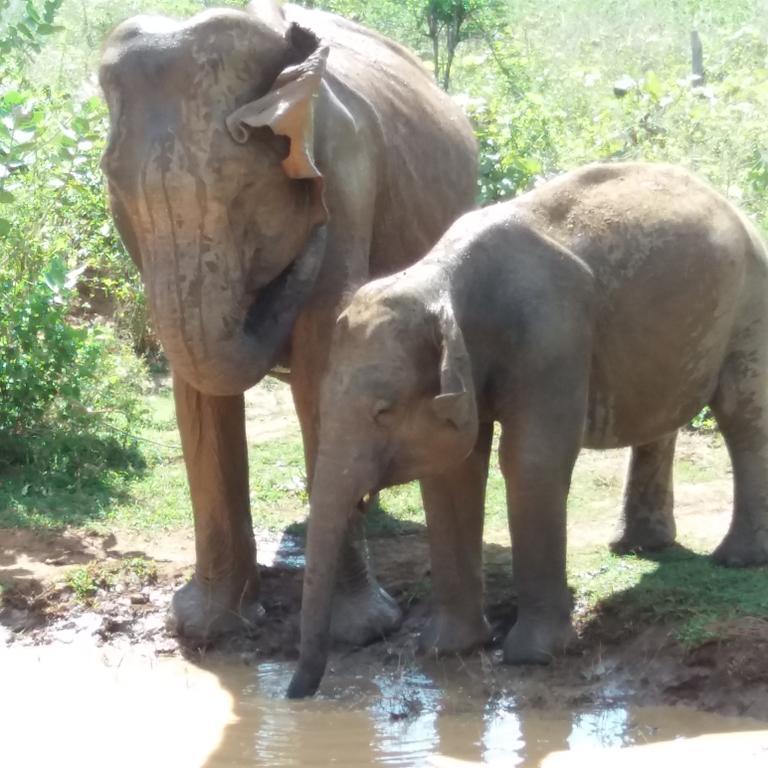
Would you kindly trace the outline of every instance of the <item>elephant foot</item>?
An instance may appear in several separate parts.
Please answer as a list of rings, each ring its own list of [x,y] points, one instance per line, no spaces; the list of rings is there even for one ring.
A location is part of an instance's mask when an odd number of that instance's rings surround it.
[[[485,617],[481,614],[470,621],[445,612],[436,612],[431,618],[419,637],[418,649],[420,653],[437,655],[458,654],[467,653],[485,645],[491,640],[492,631]]]
[[[745,532],[738,532],[730,531],[713,553],[712,558],[719,564],[730,567],[742,567],[762,565],[768,564],[768,531],[763,530],[758,532],[751,531]]]
[[[503,645],[503,663],[514,665],[545,665],[550,663],[554,657],[562,655],[576,638],[575,632],[569,618],[561,619],[518,620],[507,635]]]
[[[402,620],[402,612],[394,599],[375,582],[353,592],[338,592],[334,597],[331,622],[331,635],[336,641],[355,646],[363,646],[380,639],[398,628]]]
[[[187,641],[205,643],[216,637],[227,634],[251,632],[263,620],[264,610],[256,598],[258,588],[248,589],[248,581],[235,600],[231,599],[233,592],[230,585],[204,584],[194,577],[173,595],[166,620],[167,630]],[[258,580],[254,579],[253,583],[257,586]]]
[[[664,517],[649,515],[628,524],[625,528],[609,545],[611,552],[620,555],[641,552],[650,552],[662,550],[670,546],[675,542],[676,532],[674,521]]]

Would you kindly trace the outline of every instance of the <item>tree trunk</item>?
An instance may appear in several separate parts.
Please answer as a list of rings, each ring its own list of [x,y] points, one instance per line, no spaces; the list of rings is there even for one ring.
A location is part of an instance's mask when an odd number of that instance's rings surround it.
[[[697,30],[691,30],[691,37],[692,70],[691,79],[692,86],[699,86],[704,84],[705,80],[703,57],[703,48],[700,37]]]

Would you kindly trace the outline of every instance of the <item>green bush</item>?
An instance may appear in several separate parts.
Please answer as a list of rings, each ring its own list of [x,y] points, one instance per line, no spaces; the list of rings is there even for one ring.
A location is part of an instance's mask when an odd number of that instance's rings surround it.
[[[139,398],[147,377],[143,363],[121,344],[111,329],[102,325],[76,322],[69,315],[79,270],[68,273],[60,259],[54,257],[44,273],[29,283],[8,272],[0,272],[0,431],[17,436],[33,433],[40,428],[57,424],[69,431],[121,428],[140,422],[142,410]]]
[[[74,494],[82,513],[74,513],[66,503],[60,509],[67,519],[80,519],[93,504],[83,500],[82,494],[93,494],[93,499],[111,498],[121,478],[143,471],[145,464],[135,434],[141,430],[147,416],[144,395],[148,375],[143,360],[107,326],[83,320],[71,314],[78,272],[69,272],[56,257],[38,278],[27,281],[0,269],[0,495],[13,506],[44,509],[50,493]],[[30,512],[18,517],[20,524],[28,519]]]
[[[140,279],[113,226],[106,199],[100,161],[108,128],[106,108],[93,83],[40,84],[35,62],[43,40],[50,40],[46,52],[57,44],[62,28],[51,23],[63,0],[47,0],[38,15],[32,2],[27,2],[20,17],[5,29],[0,24],[0,51],[7,50],[7,57],[0,60],[0,262],[22,276],[39,275],[54,258],[62,261],[70,271],[79,268],[82,272],[76,301],[82,313],[108,318],[122,336],[128,337],[137,351],[155,353],[159,348],[150,327]],[[0,9],[8,6],[8,0],[0,0]]]
[[[141,396],[146,378],[145,366],[123,340],[125,323],[121,323],[120,304],[141,306],[135,271],[126,259],[108,217],[98,162],[106,131],[104,109],[98,98],[76,99],[29,82],[29,66],[44,41],[60,29],[52,23],[62,0],[47,0],[38,6],[29,0],[9,21],[10,2],[0,0],[0,10],[5,14],[0,25],[0,472],[12,466],[38,464],[37,471],[71,472],[73,478],[81,478],[81,468],[137,462],[129,435],[141,422],[143,411]],[[112,299],[111,324],[96,320],[88,301],[98,290]]]
[[[57,397],[79,399],[80,376],[77,363],[83,362],[81,352],[85,352],[87,330],[73,327],[66,322],[67,301],[65,292],[71,285],[60,261],[54,261],[48,272],[29,285],[18,280],[15,275],[8,273],[0,278],[0,401],[3,407],[0,413],[0,430],[19,433],[39,424]]]
[[[454,90],[470,99],[482,98],[480,115],[475,117],[481,148],[481,200],[487,201],[504,197],[541,177],[599,160],[636,159],[681,163],[696,170],[761,223],[768,227],[768,133],[764,130],[768,106],[768,23],[756,0],[703,0],[686,4],[666,4],[651,0],[634,0],[620,5],[610,0],[555,0],[547,5],[523,0],[508,4],[508,21],[470,42],[455,64]],[[691,60],[689,37],[691,28],[698,26],[704,49],[705,84],[695,87],[690,82]]]

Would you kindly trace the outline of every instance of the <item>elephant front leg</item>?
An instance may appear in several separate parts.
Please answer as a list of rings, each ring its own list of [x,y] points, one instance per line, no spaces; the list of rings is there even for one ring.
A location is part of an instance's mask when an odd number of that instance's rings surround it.
[[[649,444],[633,447],[625,489],[622,530],[609,546],[617,554],[642,551],[653,551],[662,549],[674,543],[676,531],[673,509],[674,502],[673,489],[673,466],[677,431]]]
[[[467,652],[488,642],[492,634],[483,610],[482,543],[485,497],[493,424],[481,424],[475,449],[462,464],[443,474],[421,480],[421,490],[428,526],[434,606],[432,616],[419,638],[420,651],[430,653],[458,653]]]
[[[174,391],[176,410],[194,513],[196,556],[195,573],[191,580],[174,595],[169,612],[169,628],[188,640],[205,641],[217,635],[252,628],[262,616],[263,610],[257,601],[259,583],[250,509],[244,403],[244,396],[218,397],[205,395],[192,388],[178,376],[174,376]]]
[[[575,637],[570,618],[572,602],[566,579],[566,506],[572,471],[578,454],[585,415],[586,388],[564,378],[563,387],[540,384],[537,394],[526,405],[526,413],[502,422],[500,461],[506,484],[509,522],[512,545],[513,575],[518,601],[517,620],[504,641],[503,660],[511,664],[544,664],[563,652]]]

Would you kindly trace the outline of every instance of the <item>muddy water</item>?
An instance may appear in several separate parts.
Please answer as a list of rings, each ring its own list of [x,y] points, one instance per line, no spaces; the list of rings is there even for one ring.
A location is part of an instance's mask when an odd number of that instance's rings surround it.
[[[696,759],[699,767],[711,763],[690,756],[697,750],[714,764],[718,753],[734,766],[768,765],[768,732],[761,723],[676,708],[627,709],[619,705],[571,712],[547,712],[520,708],[513,694],[486,695],[482,681],[469,672],[441,667],[420,672],[389,669],[371,677],[335,670],[323,697],[307,702],[288,702],[282,698],[293,665],[282,663],[243,664],[205,659],[203,668],[177,658],[159,658],[135,648],[95,647],[74,643],[39,647],[0,647],[0,764],[12,766],[206,766],[228,768],[239,766],[403,766],[462,765],[462,761],[492,766],[521,766],[631,765],[631,750],[617,755],[593,750],[659,742],[656,764],[664,764],[663,754],[675,754],[675,760]],[[701,742],[690,737],[746,731]]]

